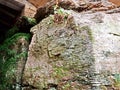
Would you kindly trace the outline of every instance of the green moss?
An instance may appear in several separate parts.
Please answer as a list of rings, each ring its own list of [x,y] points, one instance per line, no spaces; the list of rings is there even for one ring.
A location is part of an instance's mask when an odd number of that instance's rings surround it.
[[[30,34],[22,33],[18,33],[16,34],[11,37],[6,39],[4,43],[4,45],[9,45],[14,43],[12,42],[15,42],[22,37],[23,38],[25,38],[25,40],[29,41],[29,40],[31,36]]]
[[[66,77],[68,73],[68,69],[67,68],[63,66],[59,67],[55,66],[57,67],[54,67],[54,72],[52,73],[52,77],[53,77],[59,82],[65,75]]]
[[[50,19],[48,20],[47,24],[52,25],[55,23],[58,24],[66,23],[64,22],[67,21],[69,14],[68,12],[63,9],[64,8],[54,6],[54,15],[50,15]]]
[[[59,7],[59,9],[54,9],[54,14],[64,15],[67,19],[68,14],[69,16],[68,12],[66,12],[63,8]]]
[[[15,34],[15,33],[19,31],[19,28],[16,26],[12,27],[11,30],[10,28],[6,34],[6,38],[8,38]]]
[[[24,18],[28,23],[28,24],[32,25],[36,25],[37,23],[35,19],[34,18],[30,18],[25,16],[21,17]]]
[[[113,84],[114,88],[115,88],[119,90],[120,88],[120,74],[115,74],[114,76],[114,80]]]
[[[50,14],[49,19],[47,22],[48,25],[53,25],[54,21],[54,17],[55,16],[51,15]]]
[[[17,60],[19,60],[19,58],[24,57],[22,58],[27,57],[27,52],[19,52],[16,50],[14,50],[14,46],[17,45],[17,41],[21,38],[23,38],[27,41],[29,41],[30,37],[30,34],[20,33],[18,33],[12,36],[13,37],[8,38],[4,41],[3,45],[0,45],[0,76],[1,74],[0,83],[0,90],[11,90],[13,82],[14,82],[15,76],[15,71]]]

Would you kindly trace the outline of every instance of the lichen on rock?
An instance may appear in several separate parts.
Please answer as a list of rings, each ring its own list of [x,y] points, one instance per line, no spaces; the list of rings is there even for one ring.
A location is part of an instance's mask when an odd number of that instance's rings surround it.
[[[69,21],[66,21],[60,24],[56,24],[54,21],[52,24],[48,24],[49,19],[51,19],[51,16],[43,20],[37,25],[31,29],[31,32],[34,34],[30,45],[29,48],[28,60],[27,61],[24,76],[24,84],[29,83],[29,85],[32,85],[38,89],[41,90],[44,88],[49,88],[53,87],[48,85],[52,84],[58,86],[54,88],[57,88],[58,90],[62,90],[65,88],[71,88],[71,90],[75,90],[74,89],[78,90],[81,88],[81,84],[82,84],[86,85],[90,83],[89,81],[90,77],[90,72],[91,66],[94,62],[94,59],[92,55],[92,43],[91,45],[92,39],[90,38],[91,36],[91,32],[89,27],[87,26],[83,27],[78,26],[74,20],[74,18],[69,18],[72,20],[66,19]],[[72,83],[76,83],[76,84],[72,86]],[[83,76],[87,75],[86,76],[86,77]]]

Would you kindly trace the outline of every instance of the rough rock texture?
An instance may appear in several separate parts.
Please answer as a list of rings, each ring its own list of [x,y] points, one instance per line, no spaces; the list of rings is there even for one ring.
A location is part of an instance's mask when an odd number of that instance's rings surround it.
[[[40,21],[47,16],[54,13],[54,9],[55,5],[57,5],[63,8],[68,10],[71,9],[75,10],[80,12],[86,9],[87,9],[88,5],[88,3],[83,0],[79,1],[73,0],[58,0],[58,3],[56,2],[57,0],[52,0],[48,2],[45,3],[47,4],[44,4],[44,6],[38,8],[36,13],[35,16],[36,20],[39,22]]]
[[[92,1],[94,0],[91,1],[87,0],[58,0],[58,6],[68,10],[71,10],[69,9],[79,12],[91,11],[89,12],[93,11],[91,12],[101,11],[105,11],[113,9],[117,7],[118,7],[120,6],[115,3],[110,2],[110,1],[108,3],[108,0]],[[56,4],[57,4],[55,0],[50,0],[52,1],[45,2],[43,6],[42,4],[41,7],[37,8],[37,13],[36,11],[35,17],[38,23],[40,21],[44,18],[48,16],[49,16],[49,15],[54,13],[54,8]],[[112,1],[113,1],[115,0],[110,0]]]
[[[95,10],[100,11],[111,9],[115,7],[119,7],[120,5],[120,4],[119,0],[105,0],[101,0],[96,3],[96,1],[90,0],[78,0],[80,1],[76,0],[58,0],[59,3],[58,3],[60,7],[67,9],[73,9],[80,12],[84,10],[87,10],[95,8]],[[54,11],[50,9],[53,9],[53,5],[55,5],[56,1],[54,0],[15,0],[24,4],[25,4],[25,8],[24,15],[30,17],[34,17],[35,14],[35,18],[39,21],[42,20],[46,15],[52,13],[48,10]],[[107,2],[109,1],[109,3]],[[41,15],[41,19],[40,17]]]
[[[120,25],[120,15],[119,13],[109,14],[99,13],[101,14],[96,14],[97,19],[99,17],[99,19],[96,21],[99,23],[96,23],[92,25],[91,24],[91,29],[95,31],[93,31],[94,41],[93,46],[96,63],[95,66],[96,64],[96,71],[100,72],[101,74],[102,72],[102,76],[101,77],[105,75],[103,74],[108,74],[109,76],[112,72],[112,74],[116,74],[120,73],[120,41],[119,43],[120,39],[120,27],[119,29]],[[105,84],[108,84],[106,81]],[[95,20],[95,18],[92,19]],[[101,17],[101,20],[100,18]]]
[[[119,30],[120,24],[120,14],[118,13],[106,14],[103,12],[95,12],[97,13],[85,14],[80,14],[80,15],[76,13],[75,16],[76,17],[78,17],[78,19],[76,19],[76,22],[79,22],[79,24],[88,25],[91,30],[93,38],[92,47],[93,45],[93,50],[95,61],[95,71],[100,74],[99,80],[97,80],[103,84],[108,85],[110,84],[110,80],[109,76],[112,74],[119,74],[120,72],[120,60],[120,47],[119,49],[120,43],[120,38],[119,33],[120,35],[120,28]]]
[[[86,85],[90,84],[92,78],[93,79],[94,78],[97,82],[101,82],[103,84],[101,85],[106,85],[110,84],[109,79],[108,77],[112,74],[120,73],[120,68],[119,70],[120,64],[119,65],[120,55],[120,47],[119,49],[120,43],[119,44],[120,38],[120,29],[119,31],[120,23],[120,15],[119,13],[107,14],[104,12],[98,12],[92,13],[86,12],[80,13],[72,11],[69,11],[69,15],[67,19],[61,19],[60,23],[56,22],[55,18],[55,14],[54,16],[50,16],[47,18],[43,20],[37,25],[30,30],[33,34],[33,36],[32,41],[29,47],[29,53],[28,58],[25,69],[24,76],[24,85],[28,86],[29,90],[31,88],[35,88],[38,90],[47,89],[54,88],[52,89],[63,90],[88,90],[91,88],[86,86],[85,88],[80,85]],[[98,89],[92,89],[95,90],[100,90]],[[96,77],[91,77],[91,76],[95,76]],[[97,74],[97,76],[94,75]]]
[[[75,16],[76,17],[78,17],[78,19],[76,19],[76,22],[79,22],[79,24],[88,25],[91,30],[93,38],[92,47],[93,45],[93,50],[95,61],[95,70],[98,75],[99,78],[97,80],[103,84],[101,85],[110,85],[111,82],[110,77],[113,74],[119,74],[120,72],[120,60],[120,47],[119,49],[120,43],[119,44],[120,39],[120,35],[119,37],[120,32],[120,28],[119,30],[120,24],[120,14],[118,13],[106,14],[103,12],[95,12],[97,13],[85,14],[80,14],[80,15],[76,13]]]
[[[92,41],[91,30],[87,25],[83,26],[81,25],[77,25],[77,23],[72,17],[68,19],[67,19],[60,24],[54,22],[52,18],[54,16],[50,16],[31,29],[31,31],[34,35],[33,36],[32,41],[29,47],[29,53],[24,75],[24,85],[28,84],[29,85],[35,87],[39,90],[43,90],[43,88],[55,88],[58,90],[80,90],[85,87],[80,86],[83,84],[86,85],[90,84],[91,75],[92,71],[92,67],[90,67],[94,64],[94,60],[92,52]]]

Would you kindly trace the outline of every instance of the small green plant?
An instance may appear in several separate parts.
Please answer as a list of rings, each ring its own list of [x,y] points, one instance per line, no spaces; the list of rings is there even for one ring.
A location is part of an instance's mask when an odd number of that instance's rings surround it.
[[[68,81],[67,83],[65,83],[62,87],[63,90],[70,90],[71,85],[70,84]]]
[[[59,7],[58,6],[57,4],[55,7],[54,5],[54,22],[59,24],[63,22],[67,19],[69,14],[68,15],[68,11],[67,13],[63,8]]]
[[[54,67],[54,72],[53,76],[57,77],[58,78],[62,78],[64,75],[64,69],[61,67],[56,67],[55,69]]]
[[[54,16],[52,15],[50,15],[50,18],[47,23],[48,25],[52,25],[54,22]]]
[[[54,77],[58,82],[61,80],[62,80],[62,78],[66,76],[68,73],[68,71],[66,67],[62,66],[63,67],[54,67],[53,73],[51,74],[53,78]]]
[[[32,25],[36,25],[37,23],[35,19],[33,18],[28,17],[24,16],[21,18],[24,18],[28,23],[28,24]]]
[[[69,12],[62,8],[58,6],[58,0],[56,0],[56,5],[54,7],[53,5],[54,15],[50,15],[50,19],[47,23],[47,24],[51,24],[55,23],[60,24],[66,21],[67,21],[69,14]]]

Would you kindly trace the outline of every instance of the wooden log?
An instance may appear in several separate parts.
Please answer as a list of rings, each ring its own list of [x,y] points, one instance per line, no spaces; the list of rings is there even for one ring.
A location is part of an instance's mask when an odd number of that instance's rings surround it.
[[[10,26],[14,25],[17,20],[21,15],[24,10],[25,5],[14,0],[0,0],[0,25],[3,25],[7,27],[12,27]]]

